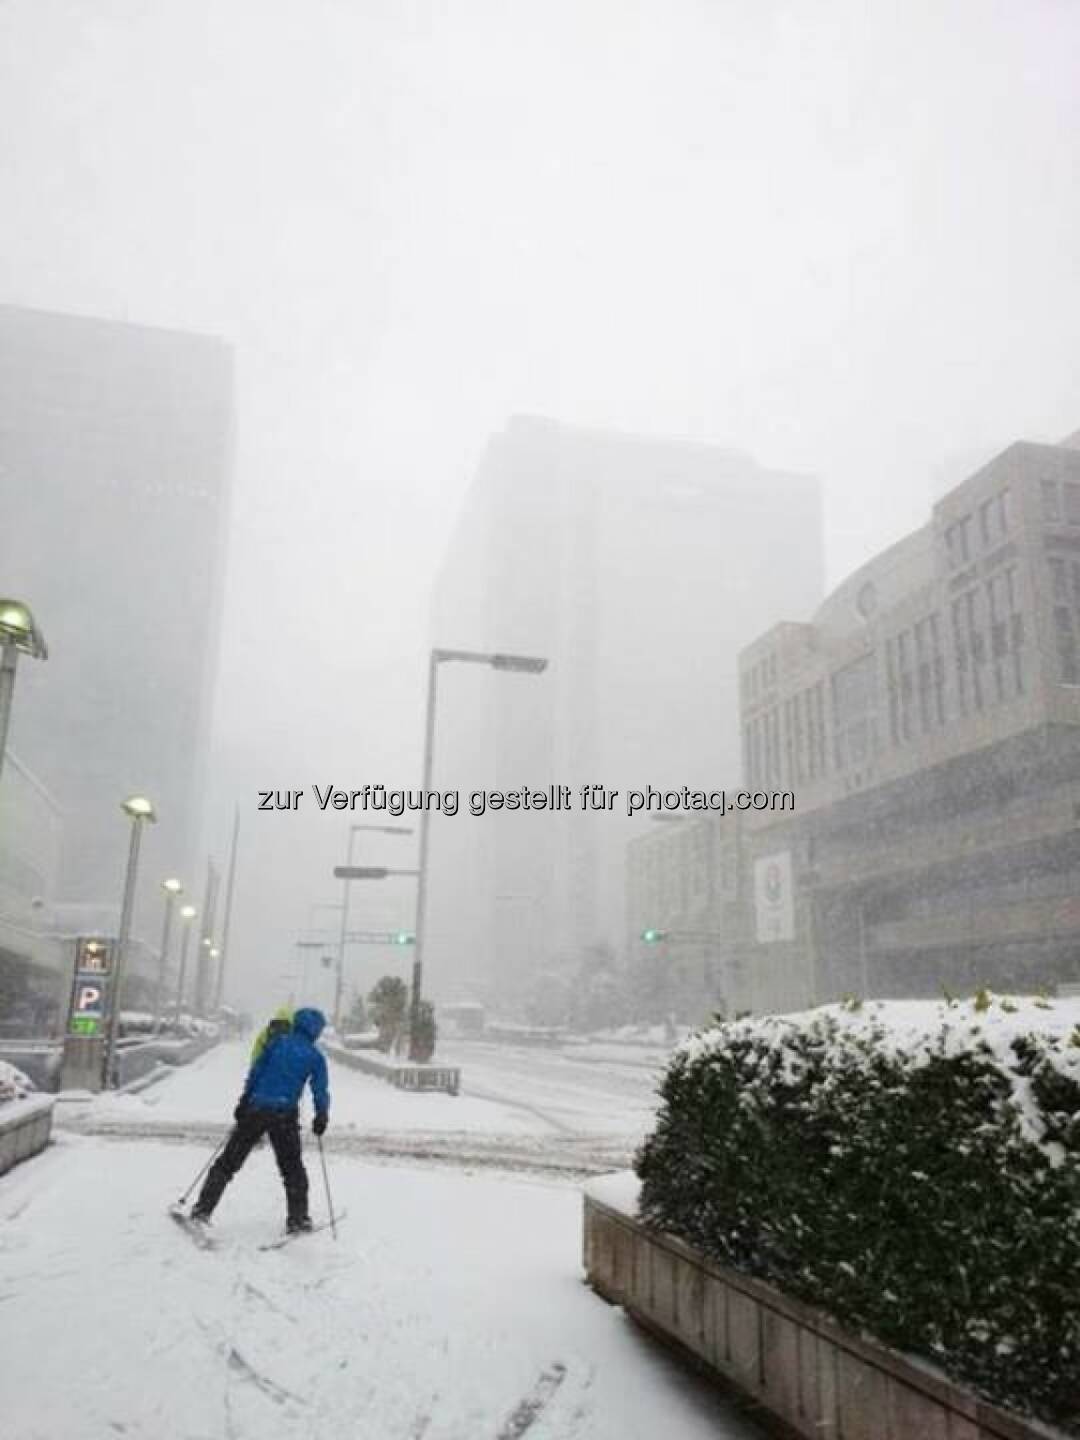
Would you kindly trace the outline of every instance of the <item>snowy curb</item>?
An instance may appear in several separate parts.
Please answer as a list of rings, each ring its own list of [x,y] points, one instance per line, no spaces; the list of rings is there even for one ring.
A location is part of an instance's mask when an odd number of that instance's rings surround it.
[[[329,1058],[350,1068],[382,1078],[397,1088],[418,1092],[438,1091],[456,1095],[460,1092],[461,1072],[459,1067],[435,1064],[401,1063],[370,1051],[354,1051],[334,1044],[324,1044],[324,1050]]]
[[[40,1152],[49,1143],[55,1099],[47,1096],[31,1096],[27,1098],[6,1102],[0,1108],[0,1175],[4,1174],[16,1164]]]
[[[672,1235],[647,1229],[635,1216],[638,1179],[630,1172],[591,1180],[584,1192],[583,1262],[588,1283],[603,1297],[617,1304],[665,1342],[686,1353],[724,1385],[739,1390],[805,1440],[880,1434],[882,1417],[892,1417],[891,1434],[909,1436],[963,1435],[966,1440],[1066,1440],[1065,1432],[1003,1410],[952,1381],[931,1366],[838,1326],[830,1317],[766,1283],[715,1262]]]
[[[118,1088],[114,1093],[119,1094],[137,1094],[162,1080],[167,1076],[175,1073],[175,1065],[159,1060],[154,1069]]]

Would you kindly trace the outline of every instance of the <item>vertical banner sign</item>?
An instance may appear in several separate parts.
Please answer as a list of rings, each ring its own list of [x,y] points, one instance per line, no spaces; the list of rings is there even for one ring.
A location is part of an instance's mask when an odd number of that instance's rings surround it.
[[[111,950],[107,943],[98,939],[81,938],[76,941],[74,978],[69,1012],[68,1033],[73,1035],[94,1036],[100,1034],[106,1011],[108,977],[111,971]]]
[[[794,940],[794,912],[792,882],[791,855],[789,850],[758,858],[754,864],[754,883],[757,942],[764,943]]]

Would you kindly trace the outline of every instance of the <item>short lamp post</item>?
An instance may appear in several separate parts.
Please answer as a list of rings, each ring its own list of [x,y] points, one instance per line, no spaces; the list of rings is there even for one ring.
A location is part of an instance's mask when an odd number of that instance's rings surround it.
[[[164,989],[165,985],[174,906],[177,899],[183,892],[183,885],[177,878],[167,878],[161,883],[165,895],[163,929],[159,958],[155,999],[155,1008],[158,1031],[163,1023]]]
[[[23,653],[37,659],[47,659],[47,647],[28,606],[17,600],[0,598],[0,772],[3,765],[14,690],[16,669],[19,654]]]
[[[185,986],[188,950],[191,932],[191,922],[196,918],[197,912],[195,907],[189,904],[182,907],[179,912],[180,918],[183,923],[180,958],[177,976],[174,1010],[174,1020],[178,1022],[182,1008]]]
[[[104,1060],[103,1083],[106,1089],[115,1078],[115,1057],[121,1001],[121,991],[124,979],[137,875],[139,854],[142,831],[145,824],[155,822],[157,818],[152,802],[143,795],[133,795],[123,802],[122,808],[131,820],[129,851],[126,870],[109,1011],[109,1022]]]

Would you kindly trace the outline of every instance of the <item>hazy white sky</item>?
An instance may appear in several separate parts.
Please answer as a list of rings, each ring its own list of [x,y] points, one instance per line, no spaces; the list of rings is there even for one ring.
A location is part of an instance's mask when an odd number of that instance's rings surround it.
[[[827,549],[832,580],[923,519],[942,468],[953,479],[1016,437],[1054,439],[1080,425],[1080,7],[1071,0],[784,4],[761,0],[564,0],[431,3],[389,0],[3,0],[0,16],[0,299],[219,333],[236,346],[238,445],[219,724],[226,765],[254,785],[371,778],[414,781],[428,584],[474,462],[488,434],[515,411],[737,445],[769,464],[816,472],[827,482]],[[338,843],[325,819],[304,860],[295,861],[296,830],[251,834],[247,874],[296,863],[314,878]],[[306,896],[333,893],[312,877]]]

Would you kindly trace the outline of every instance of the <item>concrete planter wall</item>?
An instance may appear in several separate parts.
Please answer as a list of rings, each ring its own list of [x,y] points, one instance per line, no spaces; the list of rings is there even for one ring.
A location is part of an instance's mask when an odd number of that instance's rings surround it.
[[[33,1083],[36,1089],[50,1092],[58,1089],[61,1064],[61,1049],[58,1043],[47,1041],[36,1042],[16,1042],[0,1043],[0,1061],[6,1061],[22,1071]]]
[[[823,1314],[764,1283],[726,1268],[672,1236],[646,1229],[636,1217],[637,1179],[629,1173],[589,1182],[584,1199],[584,1267],[593,1288],[770,1412],[793,1434],[815,1440],[1067,1440],[1062,1432],[988,1404],[927,1365],[843,1329]]]
[[[46,1096],[33,1096],[0,1104],[0,1176],[19,1162],[42,1151],[50,1140],[54,1099]]]

